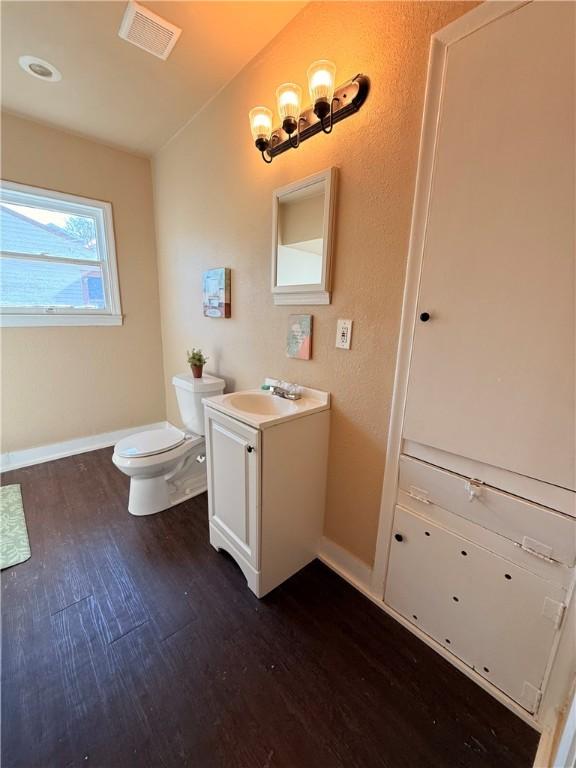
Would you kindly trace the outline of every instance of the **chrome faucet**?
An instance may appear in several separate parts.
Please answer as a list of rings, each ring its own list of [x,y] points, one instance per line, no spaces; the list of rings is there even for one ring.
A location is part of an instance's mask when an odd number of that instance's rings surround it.
[[[286,382],[279,382],[271,386],[271,393],[276,396],[293,401],[300,399],[302,397],[300,389],[297,385]]]

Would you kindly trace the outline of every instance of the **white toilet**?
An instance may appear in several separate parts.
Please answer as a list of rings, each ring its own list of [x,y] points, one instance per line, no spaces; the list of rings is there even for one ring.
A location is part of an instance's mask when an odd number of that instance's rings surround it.
[[[224,380],[208,375],[198,379],[186,374],[173,376],[172,382],[176,389],[179,410],[186,432],[169,425],[165,428],[140,432],[121,440],[116,444],[112,460],[119,469],[131,478],[128,509],[131,514],[140,516],[157,513],[205,491],[207,487],[205,460],[204,417],[203,398],[221,394],[225,386]]]

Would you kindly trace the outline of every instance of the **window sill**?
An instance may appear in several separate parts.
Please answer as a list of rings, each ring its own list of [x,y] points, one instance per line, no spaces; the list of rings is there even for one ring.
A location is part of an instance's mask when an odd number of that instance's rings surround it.
[[[50,313],[42,314],[38,313],[24,314],[11,314],[8,313],[0,315],[0,327],[30,327],[53,326],[119,326],[123,324],[123,316],[118,314],[113,315],[107,314],[64,314]]]

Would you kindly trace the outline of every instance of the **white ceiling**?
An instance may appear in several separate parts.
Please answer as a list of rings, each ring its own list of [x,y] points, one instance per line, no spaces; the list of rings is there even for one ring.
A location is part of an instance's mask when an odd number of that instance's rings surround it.
[[[2,26],[2,107],[10,111],[100,140],[109,144],[149,155],[158,149],[261,50],[305,6],[304,2],[209,2],[179,1],[143,2],[146,7],[184,30],[167,61],[163,61],[119,38],[117,34],[127,2],[84,0],[2,0],[0,7]],[[44,82],[25,73],[18,65],[19,56],[30,54],[49,61],[63,74],[62,82]]]

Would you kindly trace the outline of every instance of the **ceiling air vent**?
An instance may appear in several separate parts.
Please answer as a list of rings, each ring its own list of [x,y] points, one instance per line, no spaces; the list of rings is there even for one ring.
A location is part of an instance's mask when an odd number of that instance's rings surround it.
[[[181,33],[181,29],[170,23],[136,2],[129,2],[127,7],[118,33],[121,38],[164,60],[168,58]]]

